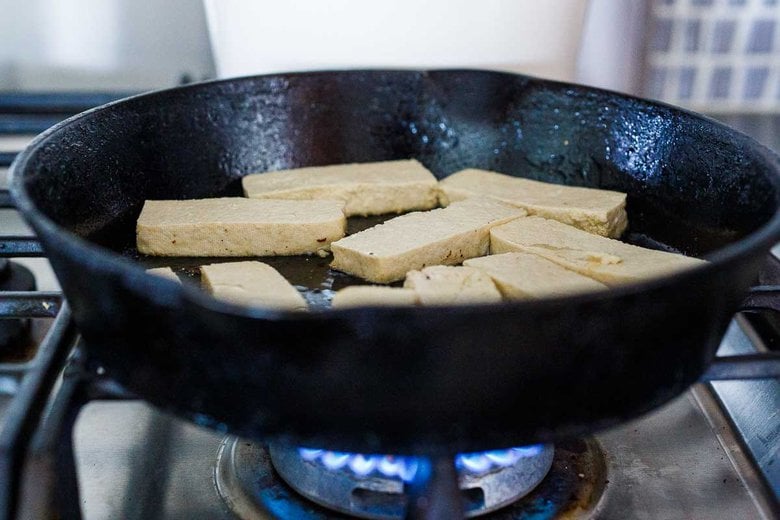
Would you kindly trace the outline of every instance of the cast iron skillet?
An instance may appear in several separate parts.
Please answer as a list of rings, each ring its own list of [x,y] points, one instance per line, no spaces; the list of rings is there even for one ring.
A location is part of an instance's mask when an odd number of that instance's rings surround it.
[[[134,97],[74,117],[39,137],[13,164],[13,195],[50,257],[89,350],[121,384],[155,404],[189,418],[245,436],[339,449],[406,453],[439,450],[469,451],[557,439],[606,427],[648,411],[682,392],[705,372],[729,320],[770,246],[780,238],[780,160],[748,137],[705,118],[663,105],[594,89],[496,72],[448,70],[444,71],[355,71],[273,75],[205,83]],[[451,308],[369,308],[296,314],[239,308],[210,299],[193,288],[149,276],[133,257],[134,223],[144,199],[193,198],[239,193],[239,177],[251,172],[310,165],[385,160],[416,157],[440,177],[465,167],[479,167],[546,181],[619,190],[629,193],[630,239],[708,258],[711,264],[686,273],[604,293],[547,300]]]

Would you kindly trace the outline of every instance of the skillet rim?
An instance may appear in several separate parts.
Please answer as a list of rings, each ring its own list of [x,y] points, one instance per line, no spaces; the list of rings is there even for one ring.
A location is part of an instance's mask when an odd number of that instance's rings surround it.
[[[422,69],[388,68],[375,68],[308,71],[245,76],[211,80],[147,92],[119,99],[69,117],[37,135],[15,159],[8,170],[12,197],[25,220],[42,235],[61,241],[81,255],[85,263],[100,264],[100,268],[122,276],[123,282],[140,289],[153,286],[154,290],[146,292],[147,296],[158,303],[186,301],[214,312],[270,322],[291,322],[347,319],[365,314],[392,315],[413,312],[424,315],[444,312],[469,315],[497,310],[521,312],[530,307],[555,308],[566,305],[575,306],[591,302],[614,300],[637,295],[681,283],[700,275],[711,275],[724,264],[735,261],[757,249],[768,249],[780,240],[780,209],[770,219],[748,235],[707,255],[707,264],[670,275],[610,288],[610,290],[533,300],[505,301],[497,303],[419,307],[393,307],[371,306],[343,309],[318,309],[308,312],[283,311],[241,306],[213,298],[197,288],[148,274],[140,264],[117,252],[89,241],[55,223],[38,208],[27,193],[25,182],[32,174],[27,172],[27,165],[43,145],[67,127],[109,111],[115,106],[195,90],[217,84],[323,75],[403,73],[426,76],[432,73],[456,74],[460,73],[483,74],[521,79],[542,87],[556,86],[584,92],[602,93],[612,97],[639,102],[650,107],[664,108],[711,126],[717,127],[739,140],[749,154],[766,160],[774,174],[770,179],[777,191],[778,209],[780,205],[780,155],[747,135],[707,116],[666,103],[604,89],[507,72],[467,68]]]

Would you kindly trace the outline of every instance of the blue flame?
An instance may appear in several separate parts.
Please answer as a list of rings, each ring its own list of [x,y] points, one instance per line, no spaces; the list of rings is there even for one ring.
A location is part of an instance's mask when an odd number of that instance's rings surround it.
[[[405,482],[410,482],[415,476],[418,466],[418,459],[414,457],[409,457],[385,455],[372,455],[354,454],[316,449],[299,448],[299,454],[303,460],[320,463],[330,470],[348,470],[359,476],[363,477],[375,474],[390,478],[399,478]],[[495,469],[514,465],[522,459],[529,458],[539,455],[543,449],[543,444],[530,446],[457,455],[455,461],[457,470],[477,475],[486,473]]]

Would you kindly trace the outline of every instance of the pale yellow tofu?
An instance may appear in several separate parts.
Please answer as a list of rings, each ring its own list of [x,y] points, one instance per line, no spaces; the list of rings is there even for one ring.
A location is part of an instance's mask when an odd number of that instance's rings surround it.
[[[146,270],[147,273],[160,277],[168,279],[173,281],[180,282],[178,277],[173,270],[169,267],[159,267],[157,268],[151,268]]]
[[[529,215],[535,215],[555,220],[595,234],[617,238],[625,231],[628,222],[625,208],[626,204],[626,194],[620,192],[579,187],[573,187],[541,182],[478,169],[466,169],[448,176],[439,183],[440,203],[445,206],[452,202],[464,199],[471,196],[488,196],[525,209]]]
[[[239,256],[263,256],[309,254],[328,249],[331,242],[345,236],[346,218],[343,212],[343,203],[338,201],[314,201],[258,200],[242,198],[215,198],[194,200],[146,201],[137,222],[137,248],[142,254],[161,256],[207,256],[216,257]]]
[[[594,235],[556,221],[537,217],[526,217],[491,229],[491,252],[495,254],[518,251],[530,253],[543,257],[561,266],[602,282],[607,285],[614,285],[643,280],[672,273],[702,265],[705,261],[687,256],[643,248],[600,236]]]
[[[305,299],[281,274],[268,264],[256,261],[243,261],[205,265],[200,268],[202,286],[216,298],[240,305],[262,307],[280,310],[307,310],[307,305]]]
[[[553,262],[534,254],[517,252],[492,255],[466,260],[463,265],[480,270],[491,278],[505,299],[521,299],[568,295],[591,291],[606,290],[607,286],[588,277],[567,269]]]
[[[351,286],[340,290],[335,293],[332,300],[332,308],[344,308],[364,306],[404,306],[415,305],[419,304],[417,295],[414,291],[409,289],[380,286]]]
[[[471,198],[451,205],[446,208],[423,212],[414,212],[391,219],[382,224],[357,233],[332,243],[333,260],[331,267],[373,282],[387,283],[403,279],[408,271],[421,269],[431,265],[458,265],[466,259],[486,254],[489,247],[489,232],[492,227],[525,215],[524,210],[490,199]]]
[[[247,175],[241,180],[246,197],[259,198],[309,200],[321,199],[340,200],[345,203],[346,216],[358,215],[362,216],[430,209],[437,206],[437,180],[418,160],[404,160],[368,163],[345,164],[302,168]]]
[[[492,280],[487,274],[476,268],[463,266],[432,266],[419,270],[410,271],[406,276],[404,288],[413,289],[422,305],[456,305],[500,302],[502,297]]]

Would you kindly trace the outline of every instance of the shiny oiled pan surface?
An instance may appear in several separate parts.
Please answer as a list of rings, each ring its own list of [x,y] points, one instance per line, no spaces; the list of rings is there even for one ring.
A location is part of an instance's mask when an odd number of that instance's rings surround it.
[[[648,411],[683,391],[706,370],[729,320],[770,246],[780,238],[780,161],[772,153],[745,136],[708,119],[667,106],[599,90],[495,72],[457,71],[360,71],[287,74],[204,83],[129,99],[79,116],[40,136],[13,165],[13,190],[20,207],[37,232],[55,268],[91,355],[105,366],[107,373],[147,400],[193,420],[249,437],[350,450],[397,452],[480,449],[551,440],[591,432]],[[240,194],[240,177],[248,173],[301,166],[417,158],[439,178],[469,166],[552,182],[628,192],[630,240],[648,241],[711,260],[708,265],[678,275],[597,294],[558,299],[446,308],[409,307],[288,314],[233,307],[205,296],[202,291],[147,275],[132,255],[135,221],[145,199],[195,198]],[[329,276],[325,259],[271,259],[294,283],[317,289]],[[336,275],[332,287],[351,282]]]

